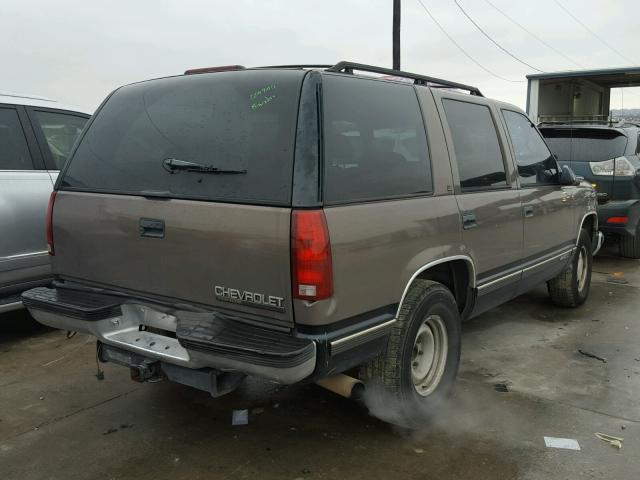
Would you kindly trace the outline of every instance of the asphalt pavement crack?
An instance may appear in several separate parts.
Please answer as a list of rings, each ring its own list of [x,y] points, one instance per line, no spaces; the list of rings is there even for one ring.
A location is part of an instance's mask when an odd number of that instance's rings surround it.
[[[34,431],[46,426],[52,425],[62,420],[67,419],[76,415],[95,408],[128,395],[138,390],[139,390],[139,387],[127,391],[91,405],[86,406],[64,415],[59,416],[45,421],[29,429],[6,438],[2,441],[12,440],[23,435]]]

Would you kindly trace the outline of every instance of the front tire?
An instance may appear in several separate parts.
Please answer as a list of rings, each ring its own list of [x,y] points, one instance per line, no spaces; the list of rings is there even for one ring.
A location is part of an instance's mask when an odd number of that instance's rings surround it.
[[[576,307],[582,305],[587,299],[590,289],[592,269],[592,249],[590,232],[585,229],[581,229],[576,249],[570,261],[559,275],[547,283],[548,291],[552,301],[558,306],[567,307]]]
[[[442,284],[428,280],[415,280],[406,296],[384,352],[361,369],[361,377],[365,382],[371,400],[368,405],[373,414],[386,421],[413,429],[430,418],[447,398],[454,384],[460,357],[460,316],[455,299],[450,291]]]

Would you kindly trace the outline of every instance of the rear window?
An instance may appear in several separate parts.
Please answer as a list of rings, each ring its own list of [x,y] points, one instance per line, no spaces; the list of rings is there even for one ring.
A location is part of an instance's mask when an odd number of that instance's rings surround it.
[[[555,129],[543,128],[541,132],[553,153],[557,155],[559,161],[573,161],[596,162],[624,156],[628,138],[620,132],[614,130],[598,129]]]
[[[323,79],[325,158],[325,185],[324,198],[327,203],[343,203],[426,194],[432,191],[430,161],[426,134],[415,90],[413,86],[376,80],[336,75],[325,75]]]
[[[249,70],[167,78],[122,87],[113,94],[96,116],[72,158],[60,186],[65,189],[125,194],[165,192],[173,197],[261,204],[289,205],[291,200],[293,153],[300,86],[305,72],[289,70]],[[168,163],[192,162],[212,169],[218,169],[218,173],[166,168]]]

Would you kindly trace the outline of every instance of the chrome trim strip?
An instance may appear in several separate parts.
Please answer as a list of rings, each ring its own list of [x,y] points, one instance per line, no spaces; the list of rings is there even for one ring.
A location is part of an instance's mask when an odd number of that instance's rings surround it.
[[[0,304],[0,313],[3,313],[24,308],[22,301],[17,301],[19,302],[15,302],[4,304]]]
[[[394,324],[398,320],[395,318],[390,320],[349,335],[330,342],[330,346],[333,348],[348,342],[354,339],[364,335],[373,333],[386,327]]]
[[[540,266],[545,265],[548,263],[558,259],[562,259],[563,256],[567,255],[571,255],[575,249],[575,247],[572,247],[572,248],[561,253],[553,256],[553,257],[548,258],[530,266],[523,268],[523,273],[527,272]]]
[[[576,246],[578,245],[580,234],[580,232],[583,226],[585,219],[589,216],[594,216],[594,230],[598,232],[598,220],[597,213],[594,211],[590,211],[583,215],[582,221],[580,223],[579,230],[578,228],[576,239]]]
[[[560,253],[551,253],[552,256],[544,259],[526,267],[523,266],[524,264],[516,271],[503,276],[481,285],[477,288],[479,292],[486,288],[520,274],[522,274],[555,260],[559,259],[565,255],[573,253],[576,247],[571,247],[571,248]]]
[[[478,291],[481,291],[486,288],[500,282],[520,274],[523,272],[523,269],[520,269],[516,271],[499,278],[493,280],[487,283],[478,286]]]
[[[11,255],[3,257],[0,257],[0,262],[4,261],[8,261],[26,258],[48,255],[48,251],[44,250],[45,251],[41,251],[19,254]]]
[[[471,266],[470,275],[470,288],[476,288],[476,268],[471,257],[467,255],[453,255],[435,260],[424,265],[415,272],[410,278],[406,285],[399,303],[398,309],[396,314],[396,318],[398,317],[403,304],[403,302],[410,287],[419,274],[431,267],[453,260],[464,260]]]

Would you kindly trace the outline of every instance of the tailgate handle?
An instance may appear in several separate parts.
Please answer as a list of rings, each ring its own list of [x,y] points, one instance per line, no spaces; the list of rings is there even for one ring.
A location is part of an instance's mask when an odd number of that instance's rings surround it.
[[[141,218],[139,222],[139,226],[140,236],[144,237],[159,238],[164,238],[165,234],[165,224],[163,220],[153,219]]]

